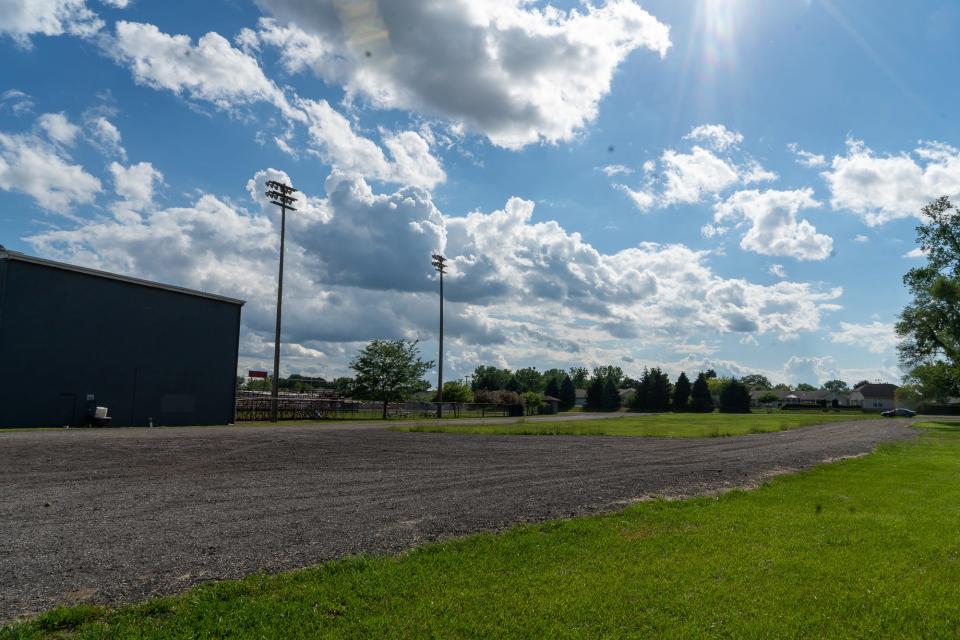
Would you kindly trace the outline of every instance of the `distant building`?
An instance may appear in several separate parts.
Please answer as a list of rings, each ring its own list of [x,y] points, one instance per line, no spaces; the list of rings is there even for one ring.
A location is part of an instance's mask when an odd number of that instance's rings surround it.
[[[234,421],[236,373],[242,301],[28,256],[0,248],[0,361],[5,375],[0,390],[0,427],[52,427],[87,424],[98,407],[107,407],[111,425],[162,425],[225,424]]]
[[[575,391],[575,407],[581,407],[581,408],[586,406],[587,390],[584,388],[576,388]]]
[[[884,411],[890,409],[895,408],[895,394],[899,386],[887,383],[869,383],[858,387],[851,394],[851,401],[858,402],[864,411]]]

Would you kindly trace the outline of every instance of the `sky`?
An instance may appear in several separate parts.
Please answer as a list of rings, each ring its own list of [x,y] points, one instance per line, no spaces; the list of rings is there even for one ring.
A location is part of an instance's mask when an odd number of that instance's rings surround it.
[[[446,254],[445,380],[468,375],[479,363],[512,368],[618,365],[635,378],[644,367],[661,366],[673,375],[714,367],[721,375],[766,374],[773,382],[899,381],[893,324],[908,298],[900,277],[924,259],[913,242],[922,206],[941,194],[960,198],[960,85],[953,80],[960,55],[960,4],[951,1],[815,0],[610,0],[593,3],[508,0],[226,0],[205,2],[126,0],[0,0],[0,241],[7,249],[245,299],[238,370],[271,369],[280,215],[263,194],[266,180],[283,180],[299,188],[297,210],[287,216],[282,374],[348,375],[350,358],[371,338],[417,339],[426,359],[437,359],[438,288],[430,253]]]

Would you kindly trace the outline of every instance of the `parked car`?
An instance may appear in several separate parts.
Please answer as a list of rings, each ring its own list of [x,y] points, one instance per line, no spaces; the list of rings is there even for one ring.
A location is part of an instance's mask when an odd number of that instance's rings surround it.
[[[916,412],[912,410],[905,408],[897,408],[880,413],[880,415],[886,417],[916,417]]]

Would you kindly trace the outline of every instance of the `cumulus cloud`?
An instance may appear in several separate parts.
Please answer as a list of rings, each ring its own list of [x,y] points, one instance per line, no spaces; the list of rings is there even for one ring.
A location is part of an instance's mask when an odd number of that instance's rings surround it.
[[[303,348],[299,357],[345,358],[336,342],[364,341],[375,337],[432,338],[436,330],[436,280],[427,258],[438,249],[451,258],[447,287],[449,341],[457,352],[507,349],[512,358],[556,359],[557,350],[590,359],[607,343],[612,354],[621,340],[633,336],[649,342],[677,343],[691,336],[769,334],[785,338],[817,329],[843,291],[785,280],[769,286],[719,276],[707,264],[709,255],[678,244],[645,243],[614,253],[604,253],[554,222],[533,222],[534,203],[512,197],[501,210],[456,216],[443,215],[425,190],[410,187],[379,194],[360,177],[334,172],[327,180],[323,197],[299,194],[298,213],[288,216],[286,297],[290,302],[285,318],[287,339]],[[244,313],[245,345],[264,344],[270,337],[278,239],[277,213],[261,193],[267,179],[289,180],[278,170],[262,170],[247,184],[255,205],[249,211],[208,193],[186,207],[157,208],[151,199],[160,177],[149,163],[129,166],[112,165],[116,190],[133,214],[84,221],[72,229],[47,230],[28,239],[40,254],[235,296],[250,301]]]
[[[848,140],[845,155],[834,156],[829,168],[823,174],[831,193],[831,205],[834,209],[847,210],[859,215],[870,226],[877,226],[898,218],[920,217],[921,208],[937,197],[945,195],[953,197],[960,195],[960,150],[940,142],[923,142],[910,153],[905,152],[893,155],[877,155],[860,140]]]
[[[787,277],[786,270],[784,266],[780,264],[771,264],[768,269],[769,273],[774,276],[782,279]]]
[[[867,324],[840,322],[839,329],[831,334],[832,342],[849,345],[861,348],[876,354],[894,354],[898,340],[893,324],[874,321]]]
[[[139,214],[153,207],[154,187],[163,181],[163,175],[148,162],[143,162],[127,167],[115,162],[108,167],[113,179],[115,193],[119,196],[120,200],[112,205],[111,209],[118,218],[134,221],[139,220]]]
[[[49,211],[66,214],[76,206],[92,202],[101,189],[101,182],[78,165],[72,163],[62,150],[35,135],[25,134],[8,134],[0,132],[0,189],[7,191],[17,191],[28,195],[34,199],[38,206]]]
[[[87,37],[97,33],[103,26],[103,21],[91,10],[86,5],[85,0],[5,0],[0,8],[0,34],[10,35],[21,47],[31,47],[30,37],[34,35],[58,36],[65,34]]]
[[[839,378],[841,373],[834,358],[830,356],[813,357],[791,356],[783,366],[783,378],[788,384],[795,385],[802,383],[812,384],[818,386],[826,381]]]
[[[681,203],[695,203],[700,201],[705,194],[716,194],[738,183],[741,179],[737,168],[730,162],[699,146],[694,146],[691,152],[684,153],[671,149],[665,150],[661,158],[665,182],[665,189],[662,196],[662,202],[666,205]]]
[[[656,202],[655,196],[645,191],[636,191],[625,185],[617,183],[612,186],[627,195],[632,202],[641,212],[645,212],[651,209]]]
[[[100,116],[94,118],[87,123],[88,136],[91,141],[104,155],[118,157],[122,160],[126,160],[126,151],[123,146],[121,133],[118,128],[105,117]]]
[[[917,259],[924,258],[929,254],[921,247],[915,247],[903,255],[904,258],[913,259]]]
[[[280,47],[283,62],[290,72],[309,68],[326,81],[343,85],[350,96],[361,96],[371,105],[430,113],[446,118],[453,126],[479,132],[501,147],[516,148],[540,141],[555,142],[568,140],[596,117],[599,101],[609,93],[613,74],[622,61],[634,50],[644,48],[664,56],[670,47],[669,28],[631,0],[610,0],[599,7],[588,4],[568,12],[551,6],[536,7],[522,0],[453,0],[441,3],[424,3],[413,0],[348,6],[332,0],[307,3],[290,0],[261,0],[257,3],[274,17],[260,22],[259,40]]]
[[[616,175],[627,174],[633,173],[633,169],[621,164],[611,164],[599,168],[608,177],[612,177]]]
[[[869,241],[869,237],[865,235],[861,234],[857,234],[854,238],[853,241],[859,244],[867,243]]]
[[[831,255],[833,244],[832,238],[816,231],[815,227],[805,220],[796,218],[800,210],[819,207],[820,203],[814,200],[812,188],[786,191],[770,190],[765,191],[751,190],[739,191],[715,206],[715,222],[735,220],[741,217],[751,225],[739,243],[743,249],[763,255],[791,257],[802,260],[823,260]]]
[[[740,132],[728,130],[723,124],[705,124],[693,128],[689,133],[684,136],[684,139],[699,141],[706,143],[714,149],[718,151],[724,151],[743,142],[744,137]]]
[[[65,114],[61,113],[49,113],[43,114],[38,118],[37,123],[51,141],[67,146],[73,146],[81,128],[69,121]]]

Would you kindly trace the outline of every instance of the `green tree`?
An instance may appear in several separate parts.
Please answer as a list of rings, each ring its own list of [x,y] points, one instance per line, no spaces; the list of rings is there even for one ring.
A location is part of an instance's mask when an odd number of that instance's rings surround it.
[[[623,380],[624,374],[620,366],[601,366],[596,368],[595,366],[593,374],[595,378],[602,378],[600,379],[612,378],[615,386],[619,389]]]
[[[772,384],[766,376],[759,374],[750,374],[742,377],[741,382],[751,389],[764,390],[768,390],[772,388]]]
[[[449,381],[443,384],[443,400],[446,402],[461,404],[472,403],[474,400],[474,394],[469,385],[462,381]],[[439,402],[439,395],[435,391],[433,397],[433,402]]]
[[[527,391],[522,394],[522,398],[526,415],[533,415],[539,412],[544,403],[540,394],[535,391]]]
[[[822,388],[828,391],[835,393],[843,393],[849,391],[849,386],[845,381],[836,379],[825,382],[822,386]]]
[[[689,407],[691,390],[691,384],[685,372],[681,372],[677,379],[674,389],[672,406],[673,410],[678,412],[687,411]]]
[[[560,390],[559,385],[556,378],[551,377],[547,384],[544,392],[546,396],[551,396],[555,398],[560,398]]]
[[[500,390],[505,389],[510,379],[512,374],[509,369],[501,369],[492,366],[480,365],[475,368],[471,383],[471,387],[474,391],[479,390]]]
[[[589,372],[587,368],[583,367],[571,367],[569,370],[569,375],[576,389],[585,388],[588,382]]]
[[[523,393],[530,391],[538,392],[539,393],[543,391],[544,383],[542,374],[534,367],[529,367],[516,370],[514,374],[519,386],[519,391]]]
[[[895,401],[897,407],[904,407],[912,409],[916,409],[920,404],[924,398],[920,387],[912,384],[905,384],[898,387],[895,393]]]
[[[563,380],[560,387],[560,394],[559,396],[560,402],[559,406],[560,410],[566,411],[574,407],[576,403],[576,389],[570,376],[564,376]]]
[[[800,383],[796,385],[795,390],[800,391],[808,392],[817,390],[815,389],[817,388],[810,384],[806,383]]]
[[[606,411],[611,411],[618,410],[621,406],[621,398],[615,376],[609,375],[604,380],[601,399],[601,408]]]
[[[714,405],[713,401],[705,374],[701,372],[693,383],[691,391],[691,410],[701,412],[712,412]]]
[[[645,367],[642,372],[640,378],[637,382],[634,395],[631,404],[631,408],[641,411],[650,409],[649,403],[650,387],[650,371]]]
[[[521,393],[522,389],[519,381],[515,375],[511,375],[506,383],[505,390],[511,391],[515,393]]]
[[[751,401],[750,392],[749,388],[736,378],[731,378],[724,386],[720,393],[720,404],[719,408],[720,412],[729,413],[749,413]]]
[[[382,340],[376,339],[365,346],[350,363],[350,367],[356,372],[355,385],[358,392],[382,401],[383,418],[387,416],[388,403],[392,401],[401,401],[411,393],[422,388],[422,378],[434,363],[421,360],[417,341],[395,340]]]
[[[558,390],[567,374],[564,370],[557,368],[552,368],[544,371],[542,377],[544,388],[548,385],[550,380],[556,380]]]
[[[586,407],[591,410],[595,411],[603,409],[603,398],[604,380],[597,378],[592,378],[588,384],[586,390]]]
[[[777,395],[771,392],[768,392],[758,398],[758,402],[765,404],[770,404],[779,403],[780,399]]]
[[[920,365],[910,370],[903,380],[905,384],[914,385],[919,389],[922,396],[927,402],[944,403],[949,397],[960,395],[960,386],[956,377],[954,377],[952,369],[945,363],[936,361],[936,363]]]
[[[655,367],[649,371],[649,379],[646,390],[647,392],[647,407],[653,411],[667,411],[670,407],[670,400],[671,386],[668,375],[659,368]]]
[[[855,390],[865,385],[869,384],[869,380],[861,380],[854,385],[853,388]]]
[[[917,243],[926,256],[926,264],[909,270],[903,279],[914,300],[902,311],[895,326],[896,331],[901,340],[898,346],[901,367],[907,371],[923,365],[941,365],[948,373],[954,387],[960,380],[960,214],[947,197],[940,197],[922,209],[922,213],[927,222],[916,227]]]

